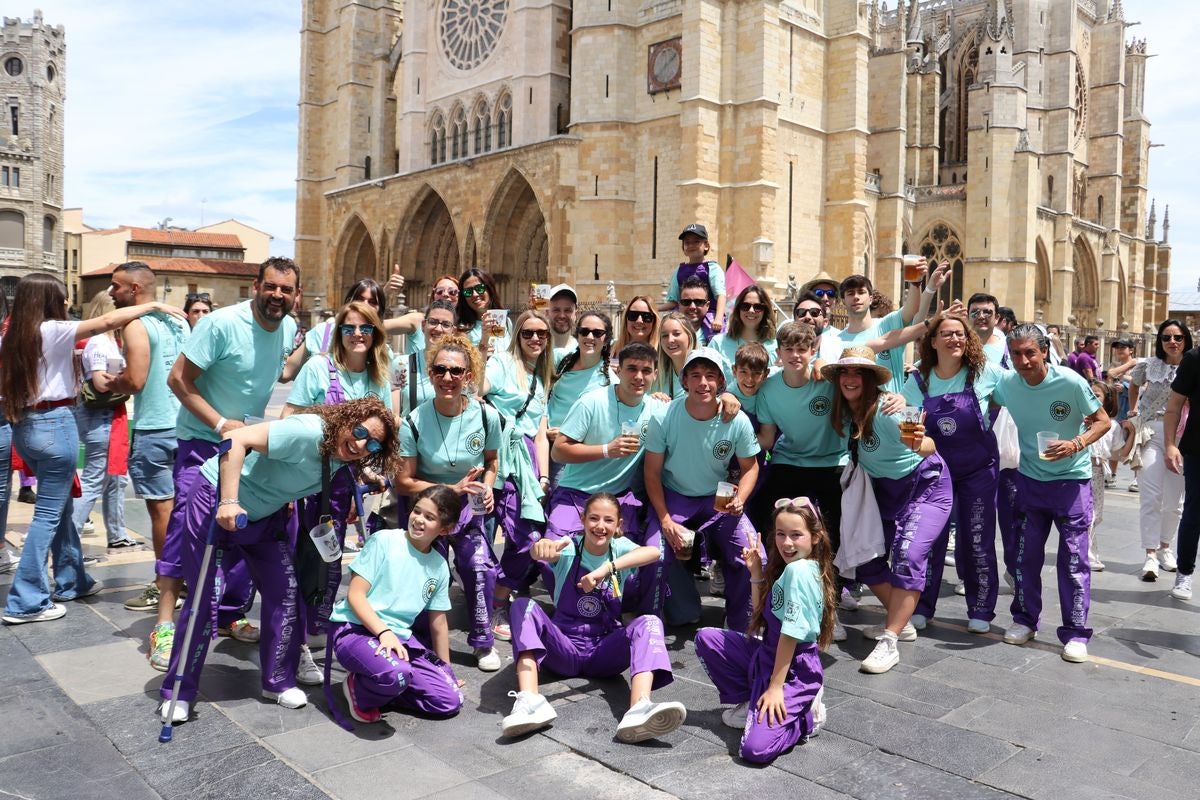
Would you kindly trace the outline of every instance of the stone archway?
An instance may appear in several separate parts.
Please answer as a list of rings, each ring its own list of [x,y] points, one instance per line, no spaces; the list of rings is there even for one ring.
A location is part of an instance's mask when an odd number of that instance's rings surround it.
[[[1043,239],[1038,235],[1035,245],[1036,269],[1034,287],[1034,296],[1035,308],[1047,313],[1049,309],[1052,282],[1049,259]]]
[[[413,209],[397,235],[394,260],[401,265],[401,273],[406,279],[405,293],[410,303],[423,306],[433,282],[439,275],[448,274],[457,277],[460,273],[459,247],[457,237],[448,207],[440,195],[427,185],[414,202]]]
[[[1073,241],[1072,260],[1073,275],[1071,305],[1079,327],[1090,327],[1097,313],[1099,296],[1099,286],[1097,264],[1092,250],[1082,235],[1077,235]]]
[[[330,288],[330,296],[325,298],[327,307],[337,308],[352,285],[362,278],[373,278],[377,276],[378,270],[376,247],[364,223],[358,215],[354,214],[349,219],[343,232],[337,251],[336,275],[335,285]]]
[[[489,206],[484,242],[485,267],[496,277],[502,305],[514,309],[523,307],[527,303],[529,283],[544,283],[548,281],[548,239],[544,217],[531,186],[518,171],[512,170],[500,184]]]

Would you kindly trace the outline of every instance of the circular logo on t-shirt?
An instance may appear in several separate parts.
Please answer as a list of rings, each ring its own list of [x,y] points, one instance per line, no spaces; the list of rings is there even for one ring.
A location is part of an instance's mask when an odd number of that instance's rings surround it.
[[[830,402],[827,397],[819,396],[810,401],[809,406],[810,413],[814,415],[821,416],[828,414],[830,410]]]
[[[880,441],[876,434],[873,431],[862,443],[863,449],[872,452],[878,449],[880,445]]]
[[[771,608],[776,611],[782,609],[784,604],[784,596],[783,589],[779,581],[772,585],[771,594]]]
[[[1050,416],[1057,421],[1064,421],[1070,414],[1072,409],[1070,404],[1064,401],[1054,401],[1050,407]]]
[[[595,618],[602,612],[602,604],[600,599],[592,594],[586,594],[579,597],[577,604],[577,610],[580,615],[586,618]]]
[[[473,455],[477,455],[484,451],[484,437],[482,432],[476,432],[467,437],[466,446],[467,451]]]
[[[733,443],[728,440],[721,440],[713,447],[713,454],[714,458],[720,461],[724,461],[728,459],[733,449]]]
[[[422,593],[423,599],[427,604],[432,599],[437,588],[437,581],[431,578],[425,582]]]
[[[951,436],[956,432],[957,426],[956,421],[951,417],[942,417],[937,420],[936,424],[940,432],[947,436]]]

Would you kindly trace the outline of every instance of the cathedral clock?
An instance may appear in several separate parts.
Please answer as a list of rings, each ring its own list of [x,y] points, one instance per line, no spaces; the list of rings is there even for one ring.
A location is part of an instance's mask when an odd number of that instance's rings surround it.
[[[682,60],[682,51],[681,38],[676,38],[649,45],[648,54],[647,90],[651,94],[680,87]]]
[[[442,49],[449,62],[458,69],[465,71],[478,67],[492,54],[503,31],[508,11],[509,0],[442,0],[438,17],[439,33]]]

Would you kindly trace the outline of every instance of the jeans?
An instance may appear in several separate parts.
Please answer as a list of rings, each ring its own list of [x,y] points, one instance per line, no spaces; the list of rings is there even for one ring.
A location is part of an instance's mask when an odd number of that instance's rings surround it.
[[[1185,491],[1183,510],[1178,531],[1178,572],[1190,576],[1194,572],[1200,535],[1200,455],[1183,454]]]
[[[125,489],[128,479],[125,475],[112,475],[108,473],[108,453],[114,412],[110,409],[92,409],[81,405],[74,408],[79,439],[84,443],[84,464],[80,477],[83,494],[74,505],[73,519],[77,529],[81,529],[88,518],[97,500],[101,500],[103,517],[107,533],[107,540],[110,545],[126,537],[124,518]]]
[[[12,472],[11,459],[13,432],[11,424],[0,415],[0,540],[4,539],[7,532],[7,526]],[[4,542],[0,541],[0,549],[7,547]]]
[[[30,468],[38,481],[37,499],[20,560],[5,606],[5,614],[31,616],[53,605],[46,567],[48,557],[53,560],[54,594],[68,600],[90,590],[95,581],[85,573],[79,534],[72,518],[73,500],[71,493],[79,442],[73,412],[68,406],[43,411],[27,410],[24,417],[13,426],[13,441],[18,453]]]

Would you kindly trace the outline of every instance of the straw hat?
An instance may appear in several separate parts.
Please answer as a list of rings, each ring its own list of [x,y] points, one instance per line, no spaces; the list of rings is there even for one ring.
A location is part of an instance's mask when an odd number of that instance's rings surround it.
[[[800,293],[802,294],[813,289],[816,286],[820,284],[830,284],[836,291],[840,284],[840,280],[833,277],[822,269],[816,276],[805,283],[801,288]]]
[[[870,347],[862,346],[849,346],[844,349],[841,358],[836,362],[822,366],[822,376],[828,380],[833,380],[839,372],[848,367],[853,367],[873,371],[879,384],[891,382],[892,374],[889,369],[878,364],[876,360],[876,353]]]

